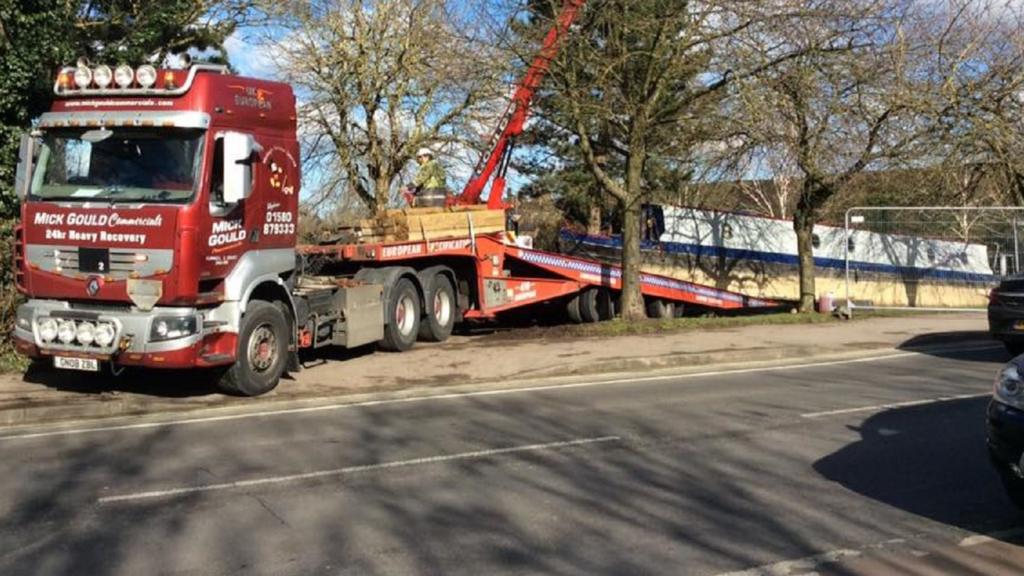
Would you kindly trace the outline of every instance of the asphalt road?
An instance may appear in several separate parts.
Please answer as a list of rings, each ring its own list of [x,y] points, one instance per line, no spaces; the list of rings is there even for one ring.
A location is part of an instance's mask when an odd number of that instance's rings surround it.
[[[136,427],[0,438],[0,574],[696,574],[798,574],[838,555],[908,554],[927,546],[954,546],[980,534],[997,534],[996,543],[1017,551],[1011,536],[1024,522],[1004,497],[984,453],[983,417],[993,374],[1006,357],[999,348],[928,354],[901,353],[869,360],[555,388],[475,394]],[[1014,556],[1001,551],[994,562],[1015,566]],[[969,573],[967,562],[953,570]]]

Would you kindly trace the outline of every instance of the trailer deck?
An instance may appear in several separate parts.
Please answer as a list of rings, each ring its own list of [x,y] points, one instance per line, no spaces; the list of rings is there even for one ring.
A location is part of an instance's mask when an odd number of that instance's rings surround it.
[[[502,312],[578,294],[592,287],[603,288],[613,295],[622,289],[622,271],[620,267],[592,260],[518,246],[507,233],[492,233],[457,238],[389,243],[373,243],[299,246],[299,252],[309,257],[317,257],[364,266],[408,266],[414,268],[433,265],[442,260],[471,262],[477,273],[476,283],[477,304],[464,312],[464,318],[491,318]],[[641,272],[641,291],[646,298],[719,310],[778,307],[781,303],[659,275]]]

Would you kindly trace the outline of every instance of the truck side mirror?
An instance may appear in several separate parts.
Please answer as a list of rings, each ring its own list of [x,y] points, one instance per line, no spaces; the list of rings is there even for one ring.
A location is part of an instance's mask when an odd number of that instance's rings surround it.
[[[27,197],[31,184],[33,168],[38,147],[37,144],[37,139],[30,134],[22,134],[19,151],[19,160],[16,171],[15,182],[15,191],[18,198],[22,201]]]
[[[257,150],[257,145],[252,135],[235,132],[226,132],[223,137],[224,165],[223,199],[226,204],[234,204],[250,197],[252,190],[252,171],[253,155]]]

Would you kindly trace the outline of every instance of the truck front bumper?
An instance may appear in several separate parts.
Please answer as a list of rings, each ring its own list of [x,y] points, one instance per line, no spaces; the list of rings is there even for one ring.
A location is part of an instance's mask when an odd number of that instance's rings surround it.
[[[172,368],[210,367],[234,363],[237,335],[234,306],[231,302],[209,310],[175,307],[159,307],[146,311],[136,309],[95,306],[74,306],[66,302],[49,300],[30,300],[18,308],[13,337],[18,351],[32,358],[63,356],[94,358],[120,365]],[[52,337],[40,328],[49,319],[61,324],[78,327],[85,323],[112,327],[115,335],[111,342],[102,344],[95,341],[83,343],[77,337],[73,339]],[[160,337],[153,328],[161,321],[191,327],[174,338]]]

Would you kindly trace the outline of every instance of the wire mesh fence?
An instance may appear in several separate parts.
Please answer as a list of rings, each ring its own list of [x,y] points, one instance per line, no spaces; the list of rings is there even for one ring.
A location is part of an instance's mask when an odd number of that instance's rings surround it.
[[[950,311],[976,311],[985,309],[989,292],[1002,277],[1020,272],[1024,266],[1021,260],[1024,237],[1024,207],[857,207],[847,210],[844,230],[846,243],[845,258],[845,300],[849,309],[904,309]]]

